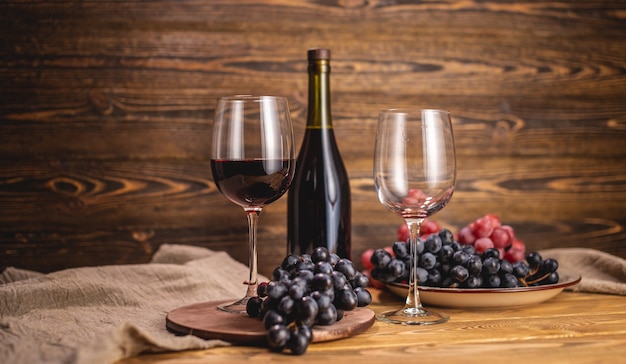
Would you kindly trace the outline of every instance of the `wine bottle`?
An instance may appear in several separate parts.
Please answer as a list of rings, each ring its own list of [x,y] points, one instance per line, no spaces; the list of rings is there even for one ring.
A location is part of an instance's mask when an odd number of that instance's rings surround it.
[[[330,92],[330,49],[309,49],[308,54],[308,73],[309,81],[307,122],[303,140],[296,163],[295,175],[288,194],[288,254],[309,254],[317,247],[324,247],[343,258],[351,258],[351,201],[349,179],[335,139],[331,117]]]

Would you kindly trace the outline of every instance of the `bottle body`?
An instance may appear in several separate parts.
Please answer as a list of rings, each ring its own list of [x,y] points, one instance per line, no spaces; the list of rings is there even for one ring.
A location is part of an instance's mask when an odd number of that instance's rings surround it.
[[[310,254],[315,247],[323,246],[342,257],[351,259],[351,201],[349,179],[336,142],[330,113],[329,54],[328,50],[309,50],[309,100],[306,130],[296,164],[296,172],[288,194],[288,254]]]

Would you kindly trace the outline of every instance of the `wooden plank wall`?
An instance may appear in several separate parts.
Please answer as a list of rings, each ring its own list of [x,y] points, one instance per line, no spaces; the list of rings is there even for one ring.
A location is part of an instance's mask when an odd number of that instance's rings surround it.
[[[400,220],[378,204],[372,181],[373,142],[379,108],[411,106],[449,109],[453,115],[458,157],[458,188],[449,206],[432,219],[455,230],[485,213],[495,213],[512,226],[530,250],[552,247],[594,247],[626,258],[626,3],[618,1],[537,1],[249,0],[75,1],[20,1],[0,2],[0,264],[46,272],[75,266],[147,262],[161,244],[192,244],[226,251],[247,264],[246,225],[243,212],[220,195],[212,180],[209,166],[212,117],[217,97],[242,93],[283,95],[289,98],[299,147],[303,133],[306,109],[306,49],[323,46],[332,49],[332,108],[338,142],[351,178],[353,206],[353,254],[357,258],[364,249],[392,244]],[[286,198],[266,208],[260,219],[260,271],[267,275],[286,253]]]

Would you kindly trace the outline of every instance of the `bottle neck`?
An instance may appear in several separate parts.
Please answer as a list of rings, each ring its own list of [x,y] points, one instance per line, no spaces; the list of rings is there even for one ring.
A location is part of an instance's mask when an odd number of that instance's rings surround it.
[[[314,60],[309,62],[308,70],[309,78],[308,111],[306,129],[332,129],[332,123],[330,101],[330,65],[328,60]]]

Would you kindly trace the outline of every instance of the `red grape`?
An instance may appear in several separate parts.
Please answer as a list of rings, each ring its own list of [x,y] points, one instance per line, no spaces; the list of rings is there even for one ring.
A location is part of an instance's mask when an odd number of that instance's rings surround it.
[[[493,248],[494,244],[492,240],[491,239],[487,237],[482,237],[484,238],[479,238],[474,242],[473,246],[477,253],[481,253],[485,251],[486,249]]]
[[[485,217],[492,221],[492,224],[494,228],[501,226],[501,222],[500,218],[496,215],[492,213],[490,213],[483,216]]]
[[[471,245],[475,243],[476,238],[471,231],[470,227],[466,226],[461,229],[458,233],[458,241],[462,244],[467,244]]]
[[[495,247],[499,249],[504,249],[508,247],[512,244],[513,237],[509,230],[505,229],[501,227],[496,227],[493,231],[490,237]]]
[[[403,241],[405,242],[409,240],[410,234],[407,224],[402,224],[398,227],[397,234],[397,241]]]
[[[484,216],[477,219],[474,223],[469,226],[471,230],[473,235],[478,238],[489,237],[493,231],[494,228],[492,220],[489,218]]]
[[[367,249],[362,253],[361,258],[361,263],[364,269],[366,270],[370,270],[374,267],[373,266],[371,262],[371,257],[376,249],[371,248]]]
[[[428,219],[424,219],[421,226],[420,232],[420,236],[424,238],[433,233],[438,233],[441,229],[438,223],[434,221]],[[397,241],[402,241],[406,242],[409,240],[410,234],[407,224],[401,224],[397,230]]]
[[[432,220],[426,219],[425,219],[422,224],[420,233],[422,236],[429,235],[433,233],[436,233],[440,231],[440,227],[438,223]]]
[[[505,253],[504,257],[512,263],[516,263],[525,259],[525,244],[521,241],[515,238],[511,246]]]

